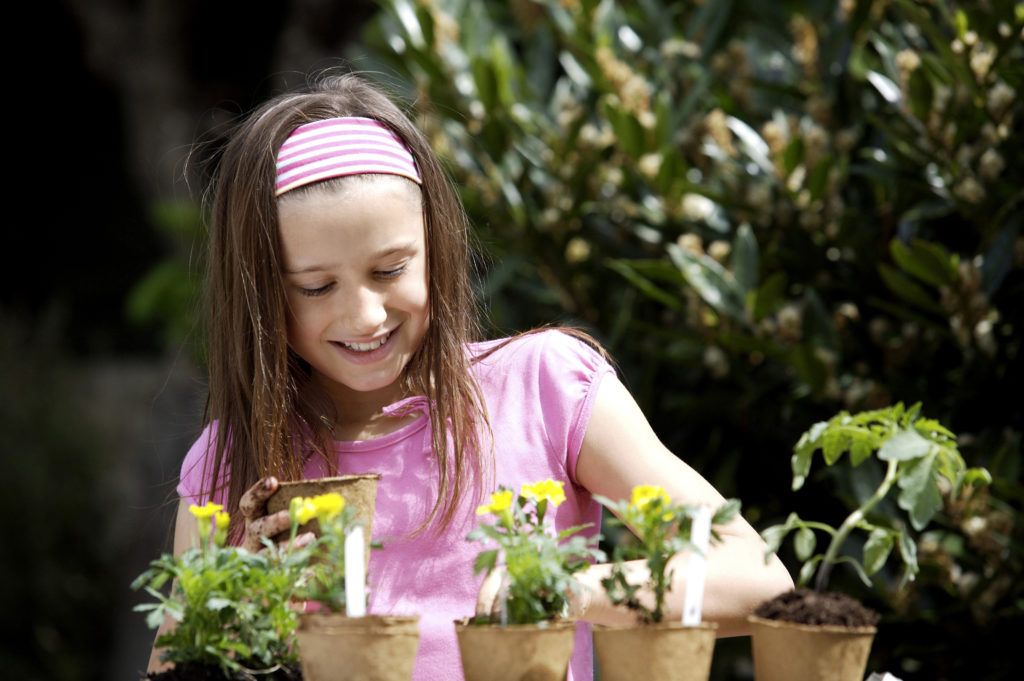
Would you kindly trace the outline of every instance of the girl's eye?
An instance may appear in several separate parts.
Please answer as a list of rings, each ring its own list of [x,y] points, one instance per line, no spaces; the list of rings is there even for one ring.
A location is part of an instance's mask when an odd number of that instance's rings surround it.
[[[380,270],[374,273],[378,278],[386,280],[396,278],[402,274],[406,269],[405,264],[397,268],[388,270]]]
[[[328,284],[323,286],[315,288],[304,288],[300,287],[301,294],[308,297],[317,297],[326,294],[330,289],[332,285]]]

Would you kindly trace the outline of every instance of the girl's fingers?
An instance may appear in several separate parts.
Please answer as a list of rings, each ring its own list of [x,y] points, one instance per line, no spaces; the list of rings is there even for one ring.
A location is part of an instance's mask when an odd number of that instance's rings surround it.
[[[279,485],[277,479],[272,476],[260,480],[256,483],[243,494],[239,504],[239,510],[245,518],[250,519],[263,515],[265,512],[267,500],[277,491]]]
[[[282,510],[270,515],[265,515],[246,522],[246,535],[243,545],[247,550],[258,551],[263,547],[261,537],[269,538],[290,530],[290,516],[288,510]]]

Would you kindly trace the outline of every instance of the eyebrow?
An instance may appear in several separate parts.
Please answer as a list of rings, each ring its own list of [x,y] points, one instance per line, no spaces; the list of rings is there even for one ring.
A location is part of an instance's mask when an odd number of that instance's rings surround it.
[[[371,256],[371,260],[382,260],[397,255],[403,255],[414,251],[417,249],[415,241],[411,241],[397,245],[385,248]],[[309,266],[292,269],[285,268],[284,274],[289,275],[295,275],[326,270],[331,268],[324,264],[317,263]]]

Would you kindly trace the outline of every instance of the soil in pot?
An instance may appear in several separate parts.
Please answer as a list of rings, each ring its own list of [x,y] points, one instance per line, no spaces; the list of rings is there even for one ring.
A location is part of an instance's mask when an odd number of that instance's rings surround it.
[[[879,619],[878,614],[863,605],[855,599],[837,592],[818,592],[811,589],[802,588],[787,592],[761,604],[755,611],[755,615],[765,619],[778,620],[811,625],[833,625],[849,627],[873,627]]]
[[[303,681],[303,676],[299,668],[286,666],[280,668],[269,674],[262,674],[254,675],[236,671],[226,678],[219,666],[214,665],[191,663],[184,663],[162,672],[147,674],[144,678],[148,681],[226,681],[254,681]]]
[[[878,615],[850,597],[832,592],[819,593],[808,589],[799,589],[779,596],[761,605],[749,619],[753,630],[752,647],[756,681],[861,681],[864,677],[867,660],[875,633]]]

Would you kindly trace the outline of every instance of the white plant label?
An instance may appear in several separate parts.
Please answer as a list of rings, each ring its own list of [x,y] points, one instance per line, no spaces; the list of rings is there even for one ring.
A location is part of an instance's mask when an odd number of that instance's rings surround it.
[[[351,529],[346,536],[344,549],[345,553],[345,575],[346,613],[348,617],[362,617],[366,615],[366,599],[365,548],[364,532],[362,526],[356,526]]]
[[[706,576],[706,555],[710,541],[710,531],[712,515],[710,507],[700,506],[697,511],[692,521],[691,532],[691,541],[697,549],[692,551],[688,565],[682,622],[685,626],[696,626],[701,623],[703,598]]]

